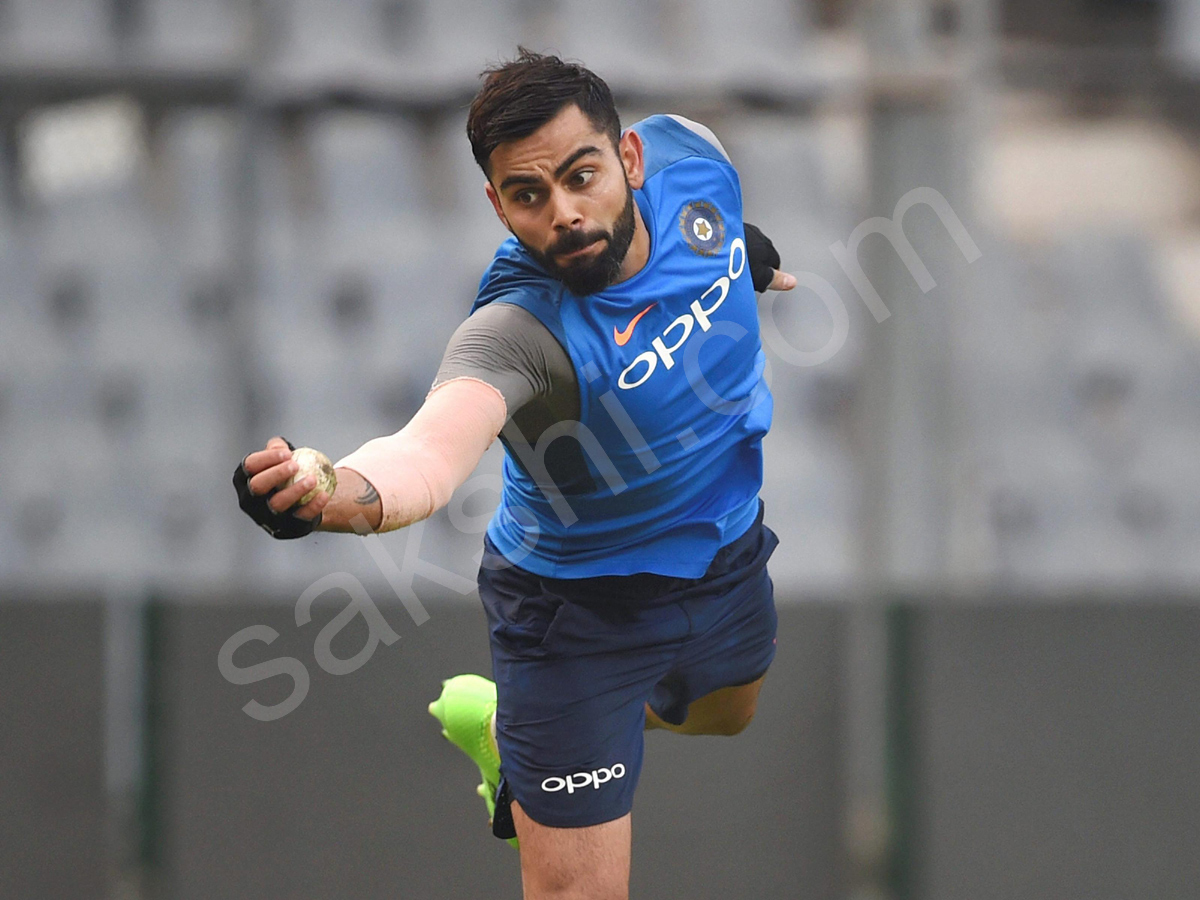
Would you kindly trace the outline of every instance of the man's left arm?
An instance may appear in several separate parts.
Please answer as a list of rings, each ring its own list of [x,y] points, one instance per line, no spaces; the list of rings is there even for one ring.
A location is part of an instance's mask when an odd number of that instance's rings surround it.
[[[770,239],[756,226],[743,220],[746,238],[746,248],[747,260],[755,290],[759,294],[768,290],[783,291],[794,289],[797,282],[795,277],[780,270],[781,258]],[[734,166],[731,157],[713,131],[705,125],[682,116],[673,114],[666,116],[709,145],[730,166]]]
[[[767,290],[782,291],[790,290],[795,287],[797,282],[794,276],[780,270],[781,258],[773,243],[757,226],[744,221],[747,261],[755,291],[761,294]]]

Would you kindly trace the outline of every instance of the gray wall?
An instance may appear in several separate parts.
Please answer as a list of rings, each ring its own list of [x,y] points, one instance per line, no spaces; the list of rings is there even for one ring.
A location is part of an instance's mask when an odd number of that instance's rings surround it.
[[[931,900],[1047,899],[1195,898],[1200,883],[1200,609],[1149,605],[1108,606],[1093,602],[1050,607],[931,608],[911,618],[913,745],[915,752],[914,895]]]
[[[97,900],[104,896],[106,879],[105,804],[103,729],[103,608],[95,602],[39,596],[36,603],[0,594],[0,898],[71,898]]]
[[[517,855],[486,832],[471,765],[442,740],[424,708],[450,673],[489,670],[484,619],[476,604],[427,603],[432,619],[417,629],[399,606],[383,610],[402,637],[352,675],[330,677],[313,661],[313,637],[337,609],[318,606],[311,624],[297,629],[291,608],[240,596],[226,604],[162,603],[152,619],[152,858],[161,898],[518,897]],[[908,741],[897,772],[909,802],[902,819],[906,896],[939,900],[1185,898],[1200,884],[1200,653],[1200,608],[1146,603],[1112,605],[1084,603],[914,607],[903,614],[908,664],[897,683]],[[847,897],[850,877],[842,853],[846,606],[784,603],[780,610],[780,649],[753,726],[733,740],[651,734],[636,806],[633,893],[637,898]],[[0,602],[0,898],[104,898],[103,607],[82,601],[24,603]],[[312,676],[310,694],[298,710],[276,723],[255,722],[240,711],[248,699],[276,703],[291,689],[285,677],[236,687],[217,672],[217,651],[233,632],[266,623],[281,634],[271,646],[249,645],[237,657],[241,666],[290,654],[305,663]],[[366,630],[356,620],[335,641],[334,652],[347,657],[360,648]]]
[[[427,604],[432,618],[418,629],[398,606],[383,611],[402,639],[350,675],[333,677],[320,670],[313,661],[313,637],[338,608],[318,610],[311,624],[296,629],[291,608],[169,606],[161,612],[158,646],[161,722],[159,751],[160,853],[166,895],[175,900],[222,898],[520,897],[518,856],[486,830],[482,801],[473,794],[478,772],[444,740],[424,707],[439,693],[441,679],[463,671],[490,673],[486,626],[480,606]],[[727,898],[731,896],[836,898],[844,895],[839,845],[841,804],[838,674],[842,648],[841,612],[829,606],[789,606],[782,612],[778,659],[764,692],[759,718],[744,735],[730,739],[651,734],[635,811],[634,895],[645,897]],[[237,630],[261,622],[282,635],[271,645],[248,645],[236,658],[241,666],[289,654],[303,661],[312,674],[310,695],[294,713],[274,723],[257,722],[240,712],[248,699],[277,703],[292,689],[287,677],[238,688],[217,672],[217,650]],[[351,625],[333,642],[336,655],[349,657],[362,646],[366,631]]]

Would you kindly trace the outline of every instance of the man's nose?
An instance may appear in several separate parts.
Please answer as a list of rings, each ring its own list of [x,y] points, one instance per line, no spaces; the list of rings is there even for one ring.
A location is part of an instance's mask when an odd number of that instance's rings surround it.
[[[565,231],[580,228],[584,220],[582,215],[567,192],[560,190],[555,190],[551,192],[552,228],[557,232]]]

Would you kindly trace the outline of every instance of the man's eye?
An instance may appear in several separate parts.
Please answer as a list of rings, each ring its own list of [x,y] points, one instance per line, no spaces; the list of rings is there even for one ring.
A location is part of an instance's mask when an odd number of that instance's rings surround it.
[[[594,170],[589,169],[585,169],[577,172],[572,176],[572,180],[576,186],[582,186],[587,184],[592,178],[595,173]]]
[[[523,205],[530,205],[537,201],[537,192],[532,190],[526,190],[518,193],[515,198],[517,202]]]

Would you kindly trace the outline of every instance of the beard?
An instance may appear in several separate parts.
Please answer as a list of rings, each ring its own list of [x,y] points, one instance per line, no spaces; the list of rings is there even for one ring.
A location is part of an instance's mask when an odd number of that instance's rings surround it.
[[[550,275],[563,283],[573,295],[584,296],[596,293],[616,282],[634,236],[636,224],[634,209],[635,202],[632,190],[627,183],[626,203],[611,232],[600,229],[586,232],[576,231],[566,233],[542,253],[522,242],[530,254]],[[588,247],[599,241],[605,241],[605,246],[592,258],[581,258],[560,266],[555,260],[556,256]]]

